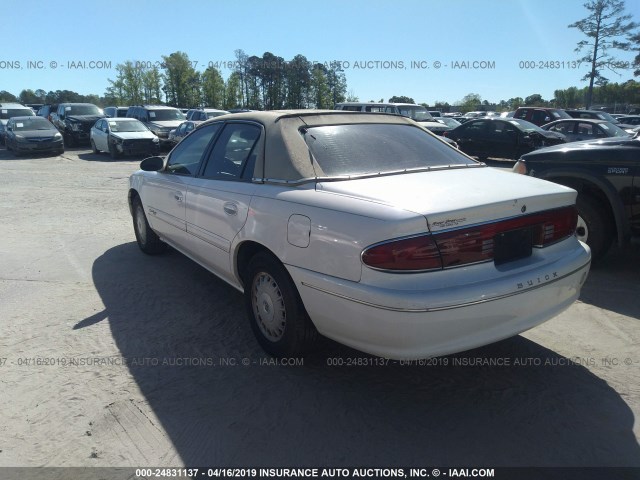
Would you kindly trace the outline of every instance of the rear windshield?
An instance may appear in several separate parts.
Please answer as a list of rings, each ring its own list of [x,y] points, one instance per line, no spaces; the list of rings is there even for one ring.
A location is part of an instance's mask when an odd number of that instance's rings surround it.
[[[65,107],[65,114],[68,116],[80,115],[78,116],[87,115],[94,116],[103,114],[101,109],[94,105],[73,105]]]
[[[312,127],[302,131],[314,159],[327,176],[361,175],[392,172],[400,170],[425,168],[448,165],[469,165],[477,163],[459,153],[454,149],[421,129],[410,125],[378,124],[344,125]]]
[[[19,109],[14,109],[8,108],[10,109],[0,109],[0,119],[9,119],[13,117],[26,116],[35,116],[34,112],[29,108]]]
[[[149,110],[149,119],[151,122],[158,121],[164,121],[183,120],[187,117],[180,111],[176,109],[159,109],[157,110]]]

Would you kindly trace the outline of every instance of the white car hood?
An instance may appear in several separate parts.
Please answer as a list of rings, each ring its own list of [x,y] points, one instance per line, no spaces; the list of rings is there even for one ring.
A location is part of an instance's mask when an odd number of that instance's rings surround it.
[[[111,132],[111,135],[125,140],[130,139],[152,139],[156,136],[152,132],[148,131],[147,132],[141,131],[143,132]]]
[[[342,195],[387,205],[425,215],[432,231],[442,230],[528,214],[574,204],[577,193],[572,189],[546,181],[488,167],[456,168],[455,169],[382,176],[355,180],[318,182],[315,188],[319,191]]]

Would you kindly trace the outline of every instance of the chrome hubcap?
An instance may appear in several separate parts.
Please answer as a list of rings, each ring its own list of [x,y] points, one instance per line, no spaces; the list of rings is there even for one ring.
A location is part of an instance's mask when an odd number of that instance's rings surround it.
[[[579,240],[586,243],[588,238],[588,233],[589,233],[587,224],[581,216],[578,216],[577,224],[576,229],[576,235]]]
[[[283,338],[286,324],[286,310],[283,297],[278,285],[273,277],[265,272],[261,272],[255,276],[252,287],[252,306],[258,327],[264,336],[272,342],[276,342]]]
[[[136,210],[136,224],[138,233],[141,243],[146,243],[146,228],[144,214],[142,207],[139,205]]]

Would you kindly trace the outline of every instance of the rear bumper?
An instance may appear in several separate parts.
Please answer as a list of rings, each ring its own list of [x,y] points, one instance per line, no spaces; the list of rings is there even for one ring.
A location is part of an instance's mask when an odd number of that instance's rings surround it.
[[[463,285],[455,289],[456,302],[443,303],[443,292],[436,283],[431,290],[424,285],[421,290],[393,290],[359,284],[289,266],[288,270],[295,282],[308,313],[320,333],[339,342],[368,353],[394,359],[418,359],[454,353],[485,345],[519,334],[555,316],[567,308],[577,299],[590,267],[590,252],[588,247],[576,241],[579,246],[555,262],[533,268],[528,271],[482,284]],[[508,284],[510,291],[503,289]]]

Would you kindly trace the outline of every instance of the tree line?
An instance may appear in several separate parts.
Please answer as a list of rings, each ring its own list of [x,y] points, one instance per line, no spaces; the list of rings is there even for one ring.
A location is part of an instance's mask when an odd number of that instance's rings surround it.
[[[162,61],[155,64],[128,61],[115,67],[118,73],[115,80],[108,79],[110,84],[105,93],[106,102],[120,105],[164,103],[171,106],[195,108],[205,106],[222,109],[245,108],[259,110],[313,108],[331,108],[346,98],[347,84],[345,74],[338,63],[324,64],[311,62],[303,55],[297,55],[290,61],[266,51],[262,56],[249,56],[242,50],[235,50],[235,61],[223,64],[232,67],[232,72],[225,81],[217,65],[209,64],[203,72],[198,71],[186,52],[179,51],[162,57]]]

